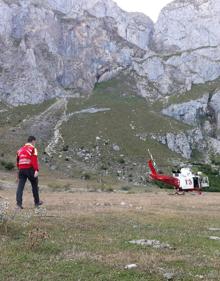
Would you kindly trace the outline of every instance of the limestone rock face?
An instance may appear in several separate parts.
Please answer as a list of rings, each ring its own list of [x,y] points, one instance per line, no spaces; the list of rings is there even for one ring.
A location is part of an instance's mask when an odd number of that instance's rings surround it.
[[[143,49],[147,50],[149,45],[151,36],[153,32],[153,23],[151,19],[145,15],[140,13],[129,13],[124,11],[117,6],[116,3],[111,0],[80,0],[82,1],[74,0],[62,0],[64,1],[56,0],[48,0],[48,2],[52,8],[64,13],[72,17],[77,17],[83,14],[84,11],[88,11],[92,15],[98,18],[107,17],[111,17],[115,20],[117,27],[119,35],[128,41],[138,46]]]
[[[209,104],[210,104],[210,106],[213,110],[215,115],[217,134],[216,134],[218,139],[220,140],[220,91],[217,91],[212,97]]]
[[[152,136],[153,139],[155,139],[161,143],[168,146],[169,149],[177,153],[182,155],[184,158],[189,159],[191,158],[193,151],[196,147],[197,150],[203,151],[208,148],[207,143],[204,139],[204,137],[200,129],[193,129],[191,130],[186,131],[188,132],[174,133],[167,133],[166,135],[160,136],[162,135],[156,136]]]
[[[2,99],[12,104],[29,103],[37,103],[51,97],[72,95],[76,92],[90,93],[96,82],[109,79],[125,68],[135,72],[137,85],[140,95],[150,99],[160,98],[165,96],[184,92],[191,89],[192,84],[204,83],[220,77],[220,24],[218,20],[220,13],[220,5],[218,0],[179,0],[173,2],[163,9],[155,26],[148,17],[140,13],[128,13],[122,10],[111,0],[45,0],[0,0],[0,44],[1,48],[0,61],[0,91]]]
[[[198,125],[199,119],[200,119],[206,115],[207,108],[209,96],[205,95],[200,99],[187,102],[179,104],[175,104],[171,105],[167,108],[162,110],[162,113],[166,115],[174,118],[180,121],[190,125]]]
[[[184,133],[175,135],[176,134],[168,134],[159,138],[162,143],[167,145],[170,149],[179,153],[183,155],[184,157],[189,158],[192,153],[192,148],[195,147],[202,152],[206,147],[206,151],[217,153],[219,153],[220,130],[220,93],[218,90],[217,92],[209,94],[204,95],[202,98],[183,103],[174,104],[162,110],[162,113],[173,118],[189,125],[197,127],[192,134],[189,130],[187,134]]]
[[[212,47],[214,48],[218,46],[220,42],[219,17],[220,15],[220,2],[215,0],[176,0],[167,5],[161,12],[158,20],[155,26],[154,41],[158,50],[163,52],[168,51],[188,51],[200,48],[208,48]]]
[[[220,126],[220,91],[216,92],[208,95],[208,94],[204,95],[202,98],[183,103],[170,105],[169,107],[162,110],[162,113],[175,119],[187,124],[199,127],[208,135],[211,137],[220,138],[220,130],[219,132]]]
[[[137,79],[137,83],[142,85],[142,96],[150,97],[153,92],[153,99],[160,97],[160,98],[165,96],[174,94],[177,92],[184,92],[191,89],[192,83],[190,73],[183,73],[180,66],[181,62],[177,65],[166,60],[160,55],[153,53],[149,54],[146,54],[142,60],[134,59],[133,62],[133,67],[139,76],[139,79]],[[170,60],[175,58],[171,57]],[[149,85],[151,86],[149,90]]]
[[[77,92],[86,93],[90,93],[97,81],[104,75],[109,79],[112,75],[116,75],[118,71],[128,68],[132,63],[132,56],[142,57],[144,51],[120,37],[117,31],[117,24],[113,18],[107,17],[95,17],[84,11],[76,18],[65,14],[65,10],[73,2],[69,1],[51,1],[55,4],[65,4],[63,7],[51,8],[48,2],[34,1],[1,1],[0,2],[0,20],[0,44],[1,48],[0,59],[0,89],[1,99],[9,103],[14,105],[26,103],[39,103],[47,99],[59,96],[64,96],[73,95]]]
[[[207,81],[212,81],[220,76],[220,66],[218,62],[220,55],[220,25],[219,21],[220,13],[220,2],[217,0],[176,0],[167,5],[161,12],[157,22],[154,28],[154,32],[152,42],[152,49],[158,53],[163,57],[163,62],[166,67],[177,70],[178,76],[182,77],[175,86],[177,91],[189,90],[192,84],[204,83]],[[158,81],[159,84],[167,84],[170,82]],[[176,76],[174,76],[173,81],[176,81]],[[165,76],[167,75],[167,71],[165,71]]]
[[[220,154],[220,141],[214,138],[209,138],[208,141],[208,145],[210,149],[211,152],[216,154]]]

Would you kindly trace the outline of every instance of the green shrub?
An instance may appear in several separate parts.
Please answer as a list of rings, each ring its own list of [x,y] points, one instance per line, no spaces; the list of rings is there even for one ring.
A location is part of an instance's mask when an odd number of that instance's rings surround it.
[[[118,161],[120,164],[124,164],[125,162],[126,161],[122,158],[119,158]]]
[[[66,146],[63,146],[62,150],[66,152],[67,151],[69,150],[69,146],[68,145],[64,145]]]
[[[204,174],[208,176],[209,180],[209,187],[204,189],[205,191],[214,192],[220,192],[220,177],[219,170],[215,167],[211,167],[213,166],[206,164],[202,164],[204,165],[199,165],[199,170],[204,173]]]
[[[131,187],[129,186],[122,186],[121,189],[123,191],[127,191],[131,190]]]
[[[220,192],[220,176],[218,175],[208,174],[209,182],[209,187],[204,189],[206,190],[204,191],[215,192]]]
[[[1,160],[1,162],[0,162],[3,167],[7,170],[9,170],[9,171],[14,169],[15,167],[14,163],[9,161],[10,162],[4,161],[6,160]]]
[[[108,169],[106,165],[102,164],[100,168],[101,170],[105,170],[106,171]]]
[[[9,162],[7,163],[6,163],[4,167],[5,167],[6,170],[13,170],[15,167],[14,163],[10,162]]]
[[[81,179],[86,180],[90,180],[91,179],[91,175],[87,173],[84,173],[81,177]]]
[[[111,187],[109,187],[104,190],[107,192],[114,192],[114,189]]]

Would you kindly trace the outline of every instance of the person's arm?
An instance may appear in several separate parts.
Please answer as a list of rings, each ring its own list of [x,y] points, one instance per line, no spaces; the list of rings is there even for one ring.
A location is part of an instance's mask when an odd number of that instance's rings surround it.
[[[19,168],[19,157],[17,152],[16,163],[18,170]]]
[[[19,157],[17,152],[16,159],[16,163],[18,170],[16,174],[16,183],[19,179]]]
[[[32,159],[32,165],[35,172],[34,176],[37,177],[38,175],[39,170],[38,157],[37,149],[35,147],[33,152]]]

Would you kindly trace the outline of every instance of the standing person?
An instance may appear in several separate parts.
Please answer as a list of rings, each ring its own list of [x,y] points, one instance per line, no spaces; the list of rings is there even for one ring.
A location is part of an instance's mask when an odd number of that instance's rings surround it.
[[[27,180],[28,179],[31,183],[32,187],[32,191],[34,199],[35,206],[37,207],[43,204],[43,203],[39,198],[38,178],[39,168],[38,162],[37,149],[35,148],[36,138],[33,136],[29,136],[26,144],[20,148],[17,152],[17,166],[19,171],[18,172],[18,181],[19,179],[16,196],[17,206],[21,209],[23,209],[22,202],[23,192],[25,184]]]

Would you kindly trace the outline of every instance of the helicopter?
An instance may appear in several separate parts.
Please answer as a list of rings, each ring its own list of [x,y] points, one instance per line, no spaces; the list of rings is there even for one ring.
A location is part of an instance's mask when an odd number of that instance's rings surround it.
[[[196,173],[198,174],[194,174],[191,170],[191,169],[187,167],[171,171],[173,172],[172,176],[167,175],[157,172],[157,166],[150,151],[148,150],[151,159],[149,160],[148,161],[148,165],[150,169],[149,179],[150,178],[152,180],[159,181],[167,184],[171,186],[175,189],[175,193],[174,194],[182,195],[186,192],[190,192],[195,191],[199,193],[197,194],[202,194],[202,189],[205,188],[209,187],[209,180],[207,176],[202,175],[201,171]]]

